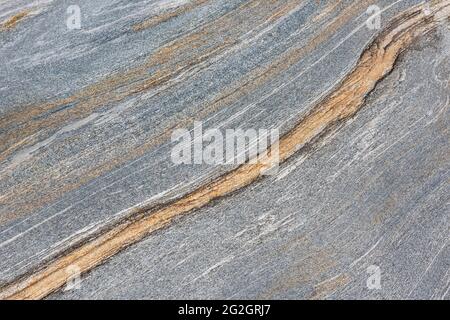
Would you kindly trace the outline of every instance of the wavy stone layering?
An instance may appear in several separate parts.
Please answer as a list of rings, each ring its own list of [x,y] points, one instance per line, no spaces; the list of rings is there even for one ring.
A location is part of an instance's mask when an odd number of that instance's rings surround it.
[[[450,0],[333,0],[96,0],[8,0],[0,2],[0,279],[0,299],[111,299],[173,298],[230,299],[448,299],[450,284],[449,207],[450,156],[449,115],[450,91]],[[271,176],[262,174],[273,162],[219,165],[197,164],[175,165],[171,159],[172,133],[177,129],[192,129],[195,121],[207,128],[262,128],[279,130],[279,171]],[[68,28],[68,7],[76,4],[80,10],[80,28]],[[73,266],[81,273],[80,288],[65,290]],[[369,288],[371,266],[381,270],[380,288]],[[370,26],[368,8],[378,8],[379,27]],[[268,155],[275,152],[274,144],[267,149]]]

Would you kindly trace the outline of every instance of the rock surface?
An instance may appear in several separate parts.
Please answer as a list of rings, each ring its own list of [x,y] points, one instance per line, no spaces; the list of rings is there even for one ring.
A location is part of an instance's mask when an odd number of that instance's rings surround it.
[[[354,114],[340,118],[320,130],[312,140],[297,145],[298,151],[286,158],[276,175],[262,177],[209,200],[175,219],[145,232],[81,267],[86,273],[78,290],[54,292],[49,298],[275,298],[448,299],[450,261],[449,234],[449,158],[450,44],[448,12],[449,1],[433,1],[430,8],[417,1],[304,1],[296,0],[202,1],[78,1],[81,14],[81,29],[70,30],[66,24],[68,1],[6,1],[0,5],[0,56],[3,62],[0,74],[0,276],[4,297],[23,289],[20,279],[46,272],[56,274],[68,265],[64,261],[77,246],[84,248],[121,223],[154,214],[153,208],[163,207],[215,181],[238,166],[176,165],[171,161],[171,133],[178,128],[192,129],[195,121],[202,121],[204,128],[278,128],[281,135],[288,135],[334,94],[359,65],[364,66],[364,54],[386,30],[394,30],[404,12],[424,12],[418,21],[439,20],[433,29],[416,36],[380,79],[362,79],[373,85]],[[43,297],[63,287],[61,282],[40,278],[41,287],[21,297]],[[373,4],[381,8],[381,29],[367,27],[367,10]],[[367,282],[373,275],[371,270],[381,271],[381,289],[371,289]]]

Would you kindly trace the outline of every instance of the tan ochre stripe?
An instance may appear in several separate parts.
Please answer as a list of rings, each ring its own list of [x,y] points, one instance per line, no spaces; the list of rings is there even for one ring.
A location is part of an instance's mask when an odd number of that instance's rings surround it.
[[[200,6],[210,0],[196,0],[171,10],[159,15],[151,17],[133,26],[133,30],[137,32],[144,30],[148,28],[153,27],[161,23],[165,22],[182,14],[192,10]]]
[[[24,10],[12,16],[2,23],[0,25],[0,31],[3,31],[13,29],[18,23],[30,14],[30,11],[26,10]]]

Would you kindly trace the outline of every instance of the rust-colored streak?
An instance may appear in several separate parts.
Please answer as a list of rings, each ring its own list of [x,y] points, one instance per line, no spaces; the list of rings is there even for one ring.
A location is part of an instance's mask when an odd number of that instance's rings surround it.
[[[22,11],[9,18],[0,25],[0,30],[8,30],[12,29],[22,20],[30,14],[30,11],[26,10],[24,11]]]
[[[197,0],[193,1],[169,11],[165,12],[164,13],[147,19],[137,24],[132,27],[134,31],[138,32],[155,26],[161,23],[165,22],[182,14],[192,10],[201,5],[205,3],[210,0]]]
[[[151,233],[168,225],[173,219],[184,215],[234,191],[249,185],[261,176],[261,171],[273,165],[269,161],[265,163],[245,164],[233,171],[179,199],[160,208],[151,210],[147,209],[137,210],[131,214],[133,221],[124,221],[103,234],[54,260],[40,270],[5,287],[0,293],[0,298],[9,299],[37,299],[45,297],[65,284],[68,278],[66,268],[71,265],[75,265],[83,272],[89,271],[131,244],[140,240]],[[434,29],[437,24],[450,16],[450,0],[433,3],[430,15],[425,15],[422,5],[410,9],[394,19],[393,23],[365,50],[354,69],[331,94],[315,107],[313,111],[302,119],[291,132],[281,138],[279,143],[280,161],[285,160],[336,122],[352,117],[362,106],[365,98],[375,87],[377,82],[391,71],[399,54],[409,46],[417,38]]]
[[[328,279],[318,284],[314,287],[314,291],[310,298],[308,299],[313,300],[317,300],[326,298],[327,296],[328,295],[332,293],[338,289],[344,286],[350,282],[350,277],[346,274],[341,274],[333,278],[329,279]]]

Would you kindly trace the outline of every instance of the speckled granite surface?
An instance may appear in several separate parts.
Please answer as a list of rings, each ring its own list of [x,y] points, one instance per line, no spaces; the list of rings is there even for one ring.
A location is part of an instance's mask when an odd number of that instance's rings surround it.
[[[449,132],[450,70],[449,1],[362,1],[271,0],[111,1],[76,1],[81,13],[80,30],[67,27],[69,1],[4,1],[0,3],[0,276],[1,298],[274,298],[449,299]],[[195,121],[202,121],[204,128],[276,128],[280,129],[282,162],[277,175],[259,177],[234,165],[175,165],[171,160],[171,134],[176,128],[192,128]],[[60,291],[69,277],[64,269],[75,265],[83,272],[80,289]],[[369,28],[367,9],[374,4],[381,9],[380,28]],[[374,289],[367,285],[372,265],[381,271],[381,287]]]

